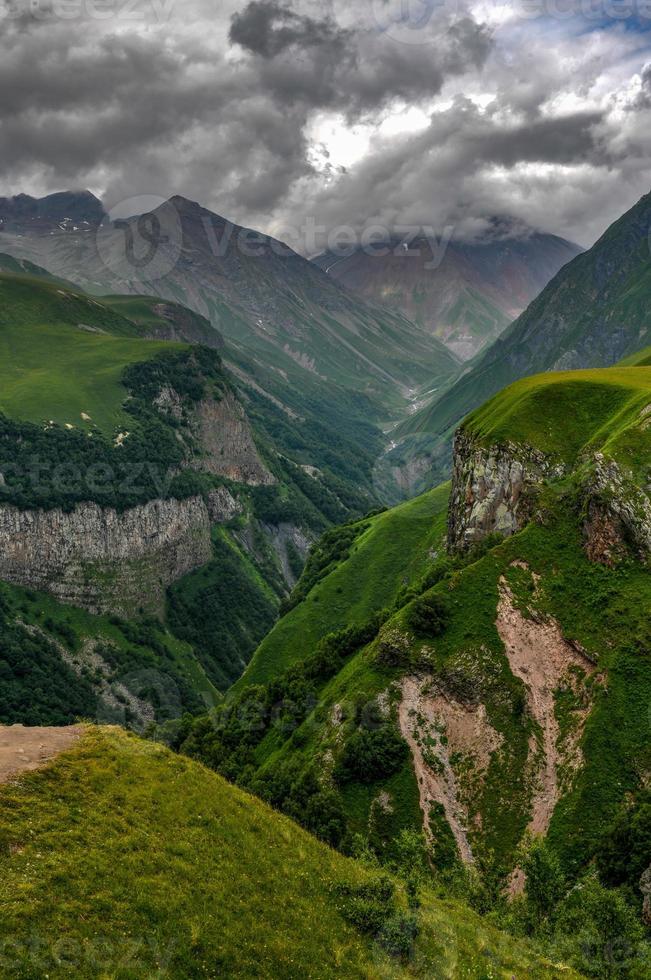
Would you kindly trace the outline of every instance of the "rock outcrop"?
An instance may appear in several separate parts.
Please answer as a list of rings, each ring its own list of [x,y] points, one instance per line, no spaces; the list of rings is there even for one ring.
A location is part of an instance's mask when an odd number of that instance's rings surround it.
[[[582,453],[572,468],[530,446],[508,442],[485,446],[470,432],[461,427],[455,437],[453,472],[448,519],[448,547],[453,551],[464,551],[493,534],[508,536],[523,528],[534,516],[537,496],[544,483],[571,473],[576,475],[583,515],[583,528],[586,553],[591,560],[610,565],[632,552],[639,559],[648,560],[651,555],[651,501],[648,494],[617,461],[599,452]]]
[[[22,511],[13,506],[0,506],[0,578],[16,584],[50,592],[61,601],[81,606],[94,613],[132,614],[141,607],[153,614],[162,608],[167,585],[211,559],[211,547],[209,503],[199,496],[183,500],[156,500],[121,512],[92,503],[79,504],[68,514],[60,509]]]
[[[167,384],[162,386],[153,403],[162,414],[170,416],[180,423],[179,436],[190,444],[194,443],[202,454],[194,460],[189,453],[188,464],[217,476],[222,476],[234,481],[254,486],[275,484],[276,479],[264,463],[256,446],[246,413],[233,391],[227,390],[218,398],[206,398],[194,404],[186,402],[174,388]]]
[[[191,426],[205,455],[196,463],[199,468],[216,475],[253,486],[275,484],[275,478],[263,462],[257,449],[245,411],[234,394],[228,390],[220,400],[202,400],[194,411]]]
[[[586,551],[590,559],[611,566],[631,548],[642,561],[651,557],[651,502],[647,494],[630,479],[616,461],[597,452],[594,457],[589,476],[585,483],[585,507],[584,534]]]
[[[535,505],[536,491],[545,479],[561,476],[564,468],[533,448],[512,443],[485,446],[471,433],[462,428],[455,435],[452,486],[448,518],[448,544],[451,550],[465,550],[493,533],[509,536],[522,528],[531,518]]]

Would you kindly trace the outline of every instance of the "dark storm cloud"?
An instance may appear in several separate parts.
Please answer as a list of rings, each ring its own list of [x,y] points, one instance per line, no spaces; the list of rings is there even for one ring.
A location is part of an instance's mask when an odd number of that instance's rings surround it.
[[[153,23],[144,29],[114,29],[106,21],[89,18],[80,26],[52,16],[41,6],[41,17],[0,20],[0,169],[6,193],[23,190],[36,180],[47,189],[85,184],[116,197],[148,191],[169,194],[179,191],[242,217],[268,214],[278,208],[295,183],[313,172],[305,130],[315,110],[326,109],[342,113],[351,121],[373,113],[396,98],[417,100],[437,94],[447,76],[483,62],[491,42],[482,28],[468,21],[436,52],[397,45],[367,27],[340,28],[332,16],[310,16],[276,1],[255,0],[220,25],[225,38],[230,22],[231,50],[215,41],[215,31],[167,29]],[[209,26],[208,9],[198,3],[194,13]]]
[[[482,26],[467,18],[453,26],[439,46],[397,44],[376,29],[340,29],[330,17],[319,19],[297,14],[292,8],[275,0],[252,0],[243,11],[233,15],[230,32],[230,40],[242,47],[252,56],[250,67],[258,76],[261,88],[286,104],[300,102],[312,108],[331,108],[346,112],[351,119],[362,113],[378,109],[389,100],[398,98],[418,100],[438,93],[446,77],[483,65],[490,48],[490,36]]]
[[[244,10],[233,15],[229,34],[230,40],[255,54],[268,58],[273,57],[293,46],[304,48],[326,47],[335,55],[343,50],[350,33],[338,27],[330,17],[318,20],[306,15],[301,15],[286,5],[272,0],[252,0]]]
[[[111,203],[140,193],[183,194],[251,226],[298,225],[308,216],[333,224],[363,224],[381,215],[388,223],[404,220],[474,229],[483,216],[498,213],[551,222],[550,195],[559,211],[558,227],[569,232],[581,223],[599,171],[598,197],[617,208],[624,192],[620,175],[642,182],[650,153],[648,126],[636,125],[640,113],[648,112],[651,89],[650,68],[641,71],[638,87],[623,100],[625,123],[611,121],[607,105],[561,111],[544,105],[551,96],[587,92],[603,68],[603,54],[579,64],[574,47],[568,56],[572,77],[560,66],[556,42],[529,50],[529,35],[518,36],[505,57],[490,31],[454,1],[456,15],[430,26],[433,36],[419,35],[405,44],[375,22],[372,2],[353,8],[347,0],[255,0],[247,4],[226,0],[217,8],[212,0],[177,0],[167,20],[150,16],[153,0],[140,0],[143,19],[133,23],[87,17],[70,23],[40,4],[41,17],[31,16],[26,1],[19,16],[3,19],[0,0],[0,193],[41,192],[86,185]],[[387,113],[415,106],[429,110],[439,95],[448,108],[438,109],[420,132],[373,136],[363,157],[351,164],[338,158],[338,144],[328,142],[316,124],[326,116],[338,125],[377,127]]]

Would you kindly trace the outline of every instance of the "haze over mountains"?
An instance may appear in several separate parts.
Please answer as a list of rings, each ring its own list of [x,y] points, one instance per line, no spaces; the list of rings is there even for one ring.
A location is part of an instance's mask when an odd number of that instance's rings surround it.
[[[447,471],[453,429],[467,413],[508,384],[520,378],[542,371],[609,366],[651,344],[651,320],[648,313],[651,296],[651,254],[649,244],[649,226],[651,219],[651,194],[647,194],[609,228],[591,248],[565,265],[529,306],[448,390],[437,396],[394,430],[394,438],[401,446],[390,458],[395,463],[400,457],[417,476],[414,485],[424,486],[431,477],[431,467],[440,476]],[[425,483],[418,484],[423,473]]]
[[[408,235],[354,250],[343,256],[325,251],[313,260],[340,283],[366,299],[401,311],[445,343],[461,360],[467,360],[491,343],[522,311],[558,271],[581,251],[579,246],[558,237],[496,220],[492,231],[476,242],[449,240],[449,233],[430,238]]]

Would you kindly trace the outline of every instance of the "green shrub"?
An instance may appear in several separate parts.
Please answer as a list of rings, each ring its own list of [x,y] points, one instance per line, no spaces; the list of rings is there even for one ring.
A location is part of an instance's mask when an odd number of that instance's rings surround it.
[[[565,891],[565,880],[558,857],[543,837],[536,837],[526,842],[520,864],[526,876],[525,894],[529,915],[537,927],[546,919],[550,917]]]
[[[409,754],[408,745],[392,724],[386,723],[376,730],[360,729],[353,733],[346,742],[336,770],[336,777],[340,784],[355,780],[364,783],[369,783],[391,776],[400,769]]]
[[[644,931],[635,913],[618,891],[604,888],[593,876],[575,886],[558,908],[553,940],[555,948],[566,961],[586,976],[598,978],[620,978],[649,976],[644,967],[645,960],[648,966],[649,948],[643,943]]]
[[[441,597],[436,594],[426,594],[413,602],[407,611],[406,620],[409,626],[416,632],[431,637],[438,636],[443,633],[448,624],[450,616],[449,611]]]

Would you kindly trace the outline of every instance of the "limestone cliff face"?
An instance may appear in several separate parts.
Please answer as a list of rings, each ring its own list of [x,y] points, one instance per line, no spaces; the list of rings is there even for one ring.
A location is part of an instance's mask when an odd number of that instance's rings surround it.
[[[479,542],[493,532],[508,536],[522,528],[531,519],[537,489],[546,478],[562,475],[563,468],[533,448],[507,443],[485,447],[470,433],[460,428],[455,435],[452,486],[448,518],[448,545],[453,550],[464,550]]]
[[[206,472],[253,486],[274,484],[276,480],[261,458],[255,443],[249,422],[244,409],[234,393],[227,389],[220,398],[206,398],[192,406],[185,402],[173,387],[164,385],[153,402],[161,413],[171,416],[182,424],[188,442],[194,440],[201,450],[201,457],[194,459],[188,459],[188,463]]]
[[[253,486],[273,484],[275,479],[260,457],[244,409],[232,392],[228,392],[219,400],[204,400],[199,403],[191,423],[204,454],[197,466],[210,473]]]
[[[141,607],[154,614],[162,608],[166,586],[211,558],[210,505],[200,496],[183,500],[156,500],[121,513],[92,503],[79,504],[69,514],[59,510],[22,511],[12,506],[0,506],[0,579],[50,592],[61,601],[82,606],[94,613],[110,612],[128,616]]]
[[[544,483],[562,477],[565,473],[576,472],[586,553],[591,560],[610,565],[632,551],[641,561],[651,558],[651,502],[648,495],[616,461],[599,453],[583,454],[570,468],[528,445],[508,443],[485,446],[471,433],[461,428],[455,437],[452,486],[448,518],[448,547],[453,551],[463,551],[494,533],[509,536],[524,527],[534,516],[538,492]]]

